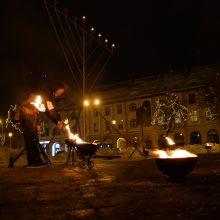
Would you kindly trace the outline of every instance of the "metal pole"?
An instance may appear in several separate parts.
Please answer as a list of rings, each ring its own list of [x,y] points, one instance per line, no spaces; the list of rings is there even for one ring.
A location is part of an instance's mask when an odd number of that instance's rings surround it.
[[[83,22],[83,27],[82,46],[83,47],[82,50],[82,72],[83,86],[82,84],[83,88],[82,94],[83,98],[83,102],[85,98],[86,88],[86,78],[85,73],[86,73],[85,56],[85,24],[86,18],[84,17],[82,18]],[[86,126],[86,118],[85,120],[86,115],[85,110],[85,106],[83,106],[83,138],[85,142]]]

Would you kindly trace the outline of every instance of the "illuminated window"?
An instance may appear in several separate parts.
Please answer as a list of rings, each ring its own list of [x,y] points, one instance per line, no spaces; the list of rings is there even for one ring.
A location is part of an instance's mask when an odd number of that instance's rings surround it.
[[[198,121],[198,115],[197,111],[191,111],[190,118],[191,121]]]
[[[180,112],[176,112],[175,116],[174,117],[175,124],[177,124],[181,123],[181,116]]]

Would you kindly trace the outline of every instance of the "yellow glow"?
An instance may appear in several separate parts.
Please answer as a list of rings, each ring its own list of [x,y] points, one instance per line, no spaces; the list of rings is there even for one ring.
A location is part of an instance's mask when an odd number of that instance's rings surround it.
[[[154,155],[155,153],[158,157],[163,158],[180,158],[193,157],[197,157],[197,155],[191,153],[185,150],[179,149],[175,149],[177,150],[168,150],[170,151],[158,150],[154,151]]]
[[[89,100],[84,100],[84,104],[83,102],[84,106],[89,106],[90,104]]]
[[[45,106],[42,102],[42,100],[41,96],[36,96],[36,97],[35,101],[30,103],[31,104],[35,106],[40,112],[45,112],[46,111],[46,107]]]
[[[99,105],[100,104],[100,100],[99,99],[95,99],[94,101],[94,105]]]
[[[10,137],[12,137],[13,134],[11,132],[7,135]]]
[[[112,121],[113,126],[114,125],[116,124],[116,120],[114,118]]]
[[[167,137],[165,137],[169,145],[175,145],[175,141],[174,143],[173,140],[171,138]]]

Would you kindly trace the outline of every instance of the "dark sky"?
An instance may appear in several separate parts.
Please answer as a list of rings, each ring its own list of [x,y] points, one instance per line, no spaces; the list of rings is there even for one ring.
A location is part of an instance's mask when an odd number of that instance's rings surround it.
[[[124,1],[117,0],[105,1],[60,0],[57,7],[62,11],[66,8],[69,8],[69,13],[72,17],[76,15],[80,18],[84,14],[87,18],[87,26],[92,26],[99,32],[108,38],[110,42],[117,44],[113,55],[104,70],[99,79],[99,83],[104,84],[148,75],[160,72],[167,72],[173,70],[182,73],[187,73],[192,67],[220,62],[219,52],[220,48],[220,16],[218,4],[207,0],[184,0],[178,1],[172,0]],[[48,73],[49,79],[55,79],[67,81],[71,88],[75,83],[72,74],[69,69],[63,53],[53,28],[49,19],[45,5],[43,0],[9,0],[1,2],[1,16],[0,20],[1,28],[1,34],[0,38],[1,46],[1,56],[0,69],[1,73],[0,92],[1,105],[0,108],[0,117],[5,114],[10,104],[15,104],[25,92],[25,82],[27,76],[30,72],[39,73]]]

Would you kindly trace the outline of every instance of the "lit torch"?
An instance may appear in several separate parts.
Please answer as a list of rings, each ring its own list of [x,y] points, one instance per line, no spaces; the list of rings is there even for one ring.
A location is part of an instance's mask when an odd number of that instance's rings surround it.
[[[36,96],[36,98],[34,102],[30,102],[30,104],[34,105],[40,112],[45,112],[46,111],[46,107],[45,106],[42,102],[42,100],[41,96]]]

